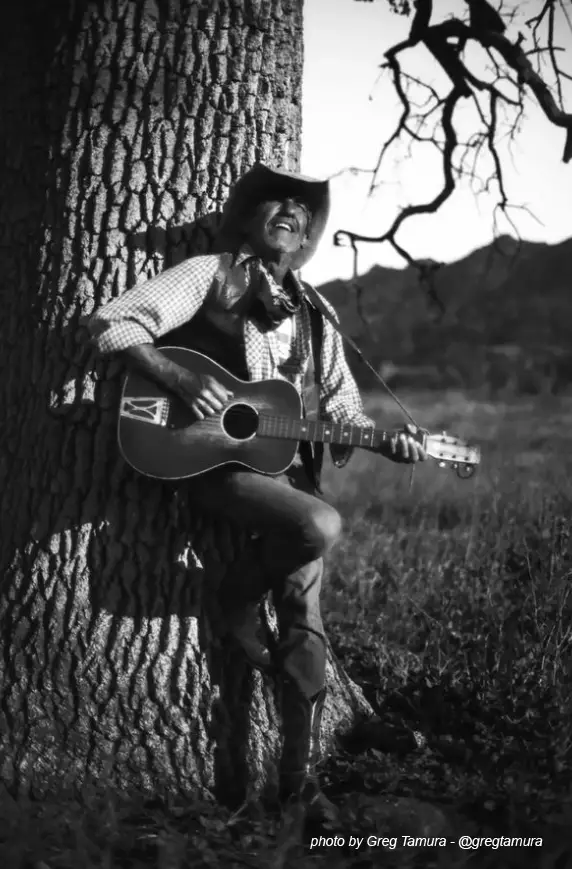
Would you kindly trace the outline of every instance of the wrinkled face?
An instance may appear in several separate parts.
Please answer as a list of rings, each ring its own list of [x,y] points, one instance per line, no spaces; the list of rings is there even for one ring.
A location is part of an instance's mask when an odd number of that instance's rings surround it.
[[[311,217],[310,210],[303,200],[297,197],[275,195],[270,198],[266,198],[257,205],[247,220],[245,228],[247,240],[255,252],[260,255],[276,253],[294,254],[307,243]]]

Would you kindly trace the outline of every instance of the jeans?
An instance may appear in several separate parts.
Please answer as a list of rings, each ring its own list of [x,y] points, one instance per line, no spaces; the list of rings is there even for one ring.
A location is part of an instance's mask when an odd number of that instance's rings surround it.
[[[239,609],[261,599],[267,591],[272,591],[279,627],[278,663],[283,675],[289,676],[307,698],[314,697],[325,685],[326,645],[319,600],[323,570],[323,559],[340,536],[341,518],[335,509],[313,494],[314,490],[301,463],[294,463],[282,477],[269,477],[244,469],[216,469],[189,482],[190,497],[204,510],[239,522],[260,535],[255,542],[255,558],[250,551],[248,563],[233,566],[230,582],[222,591],[225,607]]]

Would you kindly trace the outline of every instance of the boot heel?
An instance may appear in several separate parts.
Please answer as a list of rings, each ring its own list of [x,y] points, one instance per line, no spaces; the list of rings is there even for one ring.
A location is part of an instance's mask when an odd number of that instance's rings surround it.
[[[336,820],[338,814],[336,808],[325,796],[321,790],[317,773],[317,767],[320,761],[320,736],[322,717],[326,693],[326,689],[322,689],[314,698],[308,699],[298,689],[295,683],[289,679],[284,679],[282,685],[282,700],[281,704],[283,735],[283,745],[280,769],[280,800],[283,805],[290,805],[294,802],[304,804],[307,819],[316,822],[331,822]]]

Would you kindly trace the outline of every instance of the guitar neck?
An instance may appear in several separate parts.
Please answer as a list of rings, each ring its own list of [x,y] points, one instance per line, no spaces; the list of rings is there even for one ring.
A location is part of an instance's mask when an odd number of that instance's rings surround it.
[[[370,449],[378,449],[388,440],[389,436],[385,431],[379,429],[362,427],[346,423],[334,423],[320,420],[298,419],[291,419],[263,414],[259,417],[258,436],[292,440],[339,444]]]

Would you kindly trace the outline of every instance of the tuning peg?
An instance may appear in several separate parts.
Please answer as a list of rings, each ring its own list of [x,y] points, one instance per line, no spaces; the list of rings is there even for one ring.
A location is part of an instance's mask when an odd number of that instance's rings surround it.
[[[456,471],[458,477],[462,479],[468,479],[474,475],[477,469],[477,466],[472,464],[465,464],[459,466]]]

